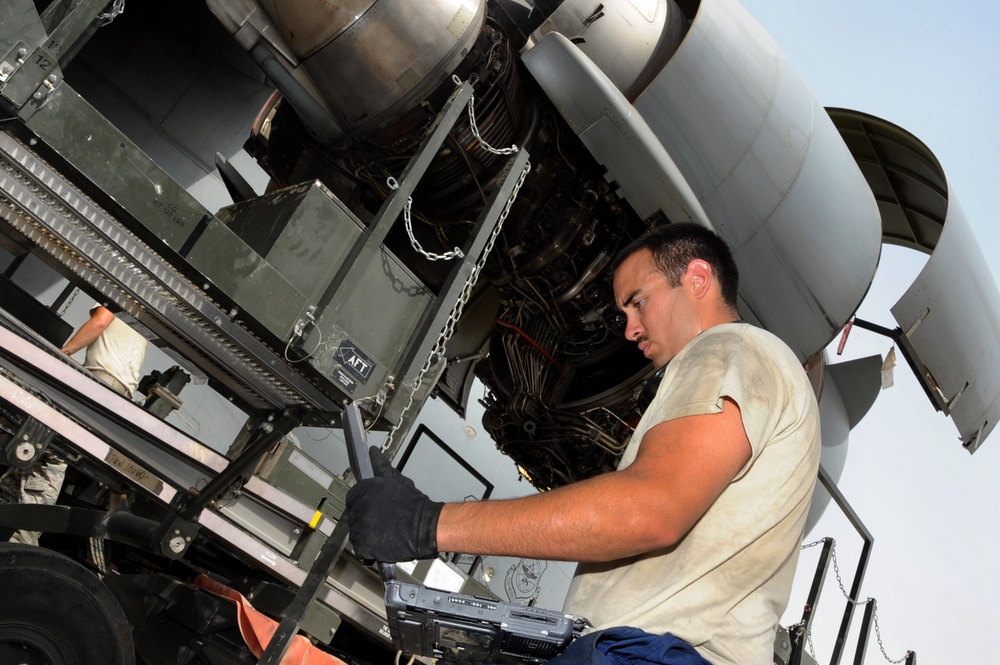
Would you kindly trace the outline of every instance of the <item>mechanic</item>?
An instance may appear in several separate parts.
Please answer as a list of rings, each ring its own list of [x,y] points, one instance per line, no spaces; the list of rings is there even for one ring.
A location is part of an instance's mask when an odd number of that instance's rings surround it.
[[[86,347],[84,367],[104,383],[126,398],[131,399],[136,388],[147,345],[145,338],[119,319],[105,306],[95,304],[90,311],[90,317],[66,343],[61,350],[69,356]],[[26,469],[9,468],[0,479],[0,503],[28,503],[54,505],[57,501],[65,478],[67,461],[47,449],[32,466]],[[39,532],[18,529],[10,538],[11,542],[38,545]]]
[[[123,322],[107,307],[95,304],[90,313],[90,319],[62,346],[62,351],[70,356],[86,347],[84,367],[104,383],[130,400],[139,384],[139,375],[146,351],[147,341],[142,335]]]
[[[738,274],[730,249],[716,234],[696,224],[680,223],[658,227],[631,243],[612,264],[615,303],[626,316],[625,334],[658,368],[666,366],[658,391],[634,432],[617,470],[534,496],[508,500],[441,504],[429,501],[377,453],[372,455],[379,477],[359,483],[349,492],[347,514],[356,555],[389,562],[430,557],[441,551],[580,561],[563,609],[589,619],[598,630],[576,641],[552,663],[710,663],[714,665],[771,665],[776,625],[786,607],[818,469],[820,446],[818,406],[804,369],[792,351],[774,335],[741,321],[736,309]]]

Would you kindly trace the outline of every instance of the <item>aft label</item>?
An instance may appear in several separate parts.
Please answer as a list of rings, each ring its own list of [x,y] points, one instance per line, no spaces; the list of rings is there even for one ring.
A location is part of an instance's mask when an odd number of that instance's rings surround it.
[[[336,360],[342,364],[344,368],[363,383],[366,383],[371,376],[375,367],[375,363],[373,359],[361,350],[355,343],[350,340],[345,339],[340,345],[336,351],[334,356]]]

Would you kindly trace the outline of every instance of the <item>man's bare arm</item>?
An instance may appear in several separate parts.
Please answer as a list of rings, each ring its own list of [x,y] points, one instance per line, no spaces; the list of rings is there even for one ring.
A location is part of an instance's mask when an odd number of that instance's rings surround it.
[[[512,500],[445,504],[437,525],[437,544],[439,551],[518,556],[573,561],[607,561],[668,547],[679,541],[706,511],[750,458],[751,451],[737,404],[727,399],[721,414],[692,416],[661,423],[646,433],[635,462],[623,471],[613,472],[538,495]]]
[[[114,314],[102,305],[93,310],[91,316],[61,349],[65,354],[71,355],[88,346],[101,335],[114,318]]]

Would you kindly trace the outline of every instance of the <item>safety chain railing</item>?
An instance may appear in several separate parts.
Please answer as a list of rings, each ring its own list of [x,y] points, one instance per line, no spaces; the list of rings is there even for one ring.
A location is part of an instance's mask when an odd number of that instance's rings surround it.
[[[397,422],[389,432],[381,447],[384,452],[391,448],[394,436],[405,421],[404,417],[411,407],[427,373],[437,360],[443,356],[447,344],[478,280],[479,275],[500,234],[506,219],[531,168],[530,161],[525,161],[524,166],[506,201],[499,218],[469,276],[438,337],[414,380],[406,403]],[[516,145],[500,149],[492,147],[481,137],[475,119],[473,94],[468,103],[468,112],[471,132],[482,147],[489,152],[500,155],[512,155],[521,149]],[[460,86],[463,82],[456,76],[452,77],[456,85]],[[410,201],[404,209],[404,220],[409,216],[405,212],[409,207]],[[457,252],[461,256],[461,251],[457,248],[450,253]],[[440,256],[437,258],[454,258],[447,256]]]
[[[844,584],[839,568],[836,552],[835,542],[830,551],[837,583],[843,596],[851,605],[857,607],[876,602],[871,596],[864,600],[858,600],[851,597]],[[878,620],[877,606],[872,616],[878,645],[883,657],[886,661],[894,665],[898,665],[905,662],[910,655],[909,650],[902,658],[894,659],[889,656],[884,645]],[[832,538],[824,538],[801,546],[803,550],[827,543]],[[811,631],[807,638],[810,655],[815,662],[819,662],[815,654]]]

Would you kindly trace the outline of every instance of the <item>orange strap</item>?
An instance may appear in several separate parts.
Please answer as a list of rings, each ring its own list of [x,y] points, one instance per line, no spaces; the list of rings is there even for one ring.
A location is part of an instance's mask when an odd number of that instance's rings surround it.
[[[278,626],[277,622],[253,608],[247,599],[240,593],[203,574],[196,578],[195,585],[233,601],[237,606],[238,625],[244,640],[255,657],[260,658]],[[345,662],[317,648],[303,635],[295,635],[285,655],[281,661],[281,665],[347,665]]]

